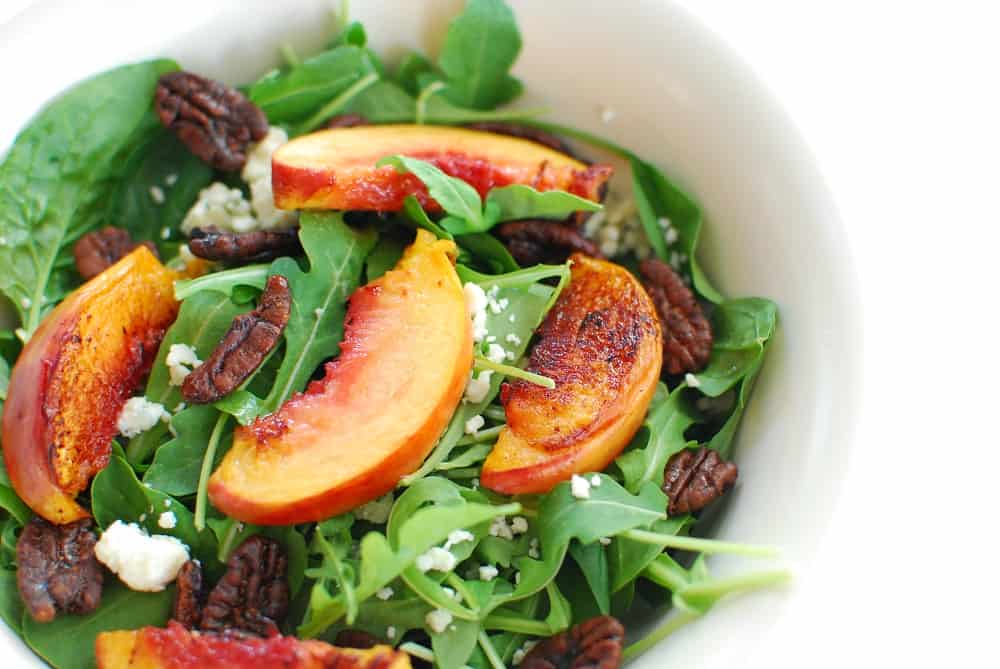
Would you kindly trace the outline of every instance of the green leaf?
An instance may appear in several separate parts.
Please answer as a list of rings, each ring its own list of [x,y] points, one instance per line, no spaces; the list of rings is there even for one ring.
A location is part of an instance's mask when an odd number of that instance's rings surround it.
[[[0,291],[12,300],[26,335],[33,333],[45,312],[80,281],[72,262],[71,247],[75,239],[106,221],[104,208],[121,175],[125,156],[160,127],[152,108],[153,95],[159,75],[178,68],[172,60],[157,60],[116,68],[79,83],[45,107],[18,136],[0,168],[0,268]]]
[[[611,604],[610,597],[611,593],[608,561],[603,547],[600,543],[582,544],[578,542],[571,542],[569,552],[579,567],[591,592],[595,598],[601,614],[609,616]]]
[[[170,385],[169,371],[165,362],[171,346],[175,344],[185,344],[193,347],[202,359],[207,357],[228,330],[234,318],[248,309],[234,304],[225,294],[213,292],[198,292],[183,301],[177,318],[164,337],[151,370],[144,394],[149,401],[164,405],[168,411],[175,409],[184,401],[178,387]],[[129,461],[143,464],[168,436],[168,427],[161,423],[132,439],[127,448]],[[197,429],[187,432],[190,437],[204,439],[206,433],[200,431],[200,425],[205,419],[204,409],[199,409],[196,424],[194,418],[180,417],[195,408],[190,407],[172,418],[171,424],[178,435],[185,435],[185,429],[193,426]]]
[[[6,485],[0,485],[0,508],[6,511],[22,526],[29,522],[34,514],[31,510],[17,495],[12,488]]]
[[[439,66],[448,79],[447,97],[455,104],[476,109],[492,109],[511,100],[521,92],[521,83],[508,74],[520,51],[521,38],[513,12],[503,0],[469,0],[463,13],[451,21],[439,59]]]
[[[607,550],[609,577],[609,588],[612,593],[617,593],[629,586],[650,563],[663,552],[663,547],[635,541],[622,537],[615,537]],[[693,517],[686,515],[657,521],[651,527],[651,531],[667,535],[683,534],[693,523]]]
[[[662,487],[666,463],[672,455],[696,443],[687,441],[684,436],[685,431],[698,420],[684,397],[681,386],[668,395],[665,385],[660,384],[642,429],[632,442],[636,445],[616,460],[616,464],[623,473],[626,489],[636,493],[649,482]]]
[[[252,85],[248,93],[248,98],[263,110],[272,124],[278,125],[291,124],[301,121],[314,114],[327,103],[370,74],[378,74],[367,50],[354,45],[346,44],[323,52],[304,61],[298,66],[285,71],[277,70],[270,72]]]
[[[269,266],[264,264],[256,264],[208,274],[195,279],[176,281],[174,285],[175,298],[182,301],[187,300],[197,293],[210,291],[220,293],[233,299],[241,287],[249,287],[258,292],[263,291],[268,277]]]
[[[65,615],[47,623],[37,623],[26,613],[22,620],[23,636],[27,644],[48,663],[59,669],[94,669],[97,665],[93,650],[99,632],[136,629],[146,626],[164,627],[169,617],[174,595],[173,586],[159,593],[140,592],[129,590],[112,577],[106,580],[100,606],[95,612],[85,616]]]
[[[215,539],[209,531],[198,532],[195,528],[193,515],[181,502],[160,491],[140,483],[128,463],[120,457],[113,456],[106,467],[95,476],[91,488],[91,504],[94,517],[100,528],[105,529],[117,520],[129,523],[136,523],[152,534],[160,534],[176,537],[190,548],[193,556],[198,558],[204,563],[210,563],[215,559],[216,551]],[[176,527],[163,529],[158,523],[160,515],[166,512],[173,513],[176,520]]]
[[[657,486],[651,483],[645,484],[635,496],[607,475],[599,474],[600,486],[591,486],[589,498],[579,499],[572,495],[570,481],[562,482],[544,497],[539,507],[538,520],[543,551],[559,550],[567,545],[571,539],[576,539],[585,544],[598,541],[602,537],[610,537],[628,529],[648,526],[657,520],[664,519],[667,498]]]
[[[708,447],[718,451],[721,457],[728,459],[731,455],[732,443],[746,407],[751,393],[763,362],[763,354],[758,360],[756,367],[750,369],[740,383],[736,405],[724,424],[708,443]]]
[[[358,21],[353,21],[343,28],[340,34],[331,41],[329,48],[333,48],[344,45],[350,45],[358,47],[364,47],[367,43],[367,36],[366,31],[362,23]]]
[[[743,298],[723,302],[717,305],[712,314],[714,340],[710,359],[706,368],[697,375],[697,388],[708,396],[717,397],[730,389],[753,369],[759,366],[766,344],[774,333],[777,319],[777,307],[772,301],[760,298]]]
[[[292,258],[281,258],[273,262],[270,273],[283,275],[288,281],[293,300],[291,314],[284,332],[285,352],[271,391],[261,405],[262,413],[272,413],[294,393],[302,390],[321,362],[337,354],[342,337],[346,298],[359,286],[365,259],[375,244],[376,236],[372,229],[355,229],[344,223],[342,214],[305,212],[301,215],[299,235],[309,261],[309,269],[304,272]]]
[[[422,75],[434,73],[435,67],[423,54],[415,51],[411,51],[404,56],[399,65],[395,77],[395,81],[408,93],[415,96],[419,93],[420,89],[418,78]]]
[[[486,233],[462,234],[455,239],[461,250],[469,253],[477,266],[484,266],[487,271],[497,274],[503,274],[517,271],[520,267],[503,244],[493,235]]]
[[[431,220],[417,199],[414,195],[409,195],[404,199],[403,206],[403,210],[406,217],[404,220],[408,220],[413,223],[416,227],[425,229],[433,233],[437,238],[450,240],[454,239],[453,235],[438,224]]]
[[[416,103],[414,98],[404,90],[392,82],[384,81],[379,81],[358,94],[346,103],[342,111],[346,113],[359,114],[372,123],[397,123],[412,122],[416,115]]]
[[[10,375],[10,367],[8,363],[4,358],[0,357],[0,412],[2,412],[3,402],[6,400],[8,391]]]
[[[377,162],[377,166],[392,165],[399,173],[412,173],[426,186],[431,197],[450,215],[461,219],[475,226],[483,226],[482,202],[478,193],[472,186],[460,179],[449,176],[433,165],[425,161],[400,155],[383,157]]]
[[[382,276],[396,265],[410,241],[392,231],[384,231],[379,237],[378,242],[367,258],[365,265],[365,279],[369,283]]]
[[[491,189],[486,198],[487,207],[491,202],[499,208],[498,221],[541,218],[561,220],[578,211],[600,211],[602,205],[564,191],[553,190],[547,191],[538,191],[529,186],[520,183]]]
[[[431,637],[432,648],[435,656],[435,666],[439,669],[461,669],[466,664],[476,647],[480,630],[480,625],[477,621],[459,620],[454,620],[442,634],[427,630]]]
[[[0,618],[14,631],[19,635],[22,635],[21,626],[24,608],[17,584],[16,571],[8,569],[0,569]]]
[[[142,478],[145,483],[166,493],[178,497],[191,495],[197,492],[203,456],[206,449],[208,436],[218,420],[219,412],[214,407],[207,405],[195,405],[185,409],[174,416],[171,421],[171,427],[176,436],[157,449],[152,463]],[[219,462],[226,448],[217,451],[215,465]]]
[[[261,412],[261,399],[254,394],[244,389],[238,389],[211,405],[222,412],[234,417],[240,425],[250,425]]]
[[[120,181],[111,196],[108,210],[107,221],[128,230],[134,240],[151,240],[157,244],[163,258],[168,258],[176,251],[177,243],[182,237],[180,226],[189,209],[197,200],[200,191],[211,183],[214,175],[213,170],[198,158],[170,131],[162,128],[128,157],[123,172],[126,176]],[[164,199],[161,203],[154,199],[154,191],[158,188]]]

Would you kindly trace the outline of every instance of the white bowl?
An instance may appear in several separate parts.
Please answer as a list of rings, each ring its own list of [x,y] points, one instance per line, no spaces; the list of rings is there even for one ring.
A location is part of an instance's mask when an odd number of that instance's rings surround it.
[[[614,11],[608,3],[513,0],[526,43],[516,69],[528,88],[525,104],[544,103],[558,121],[601,134],[660,164],[704,206],[708,222],[700,255],[708,272],[726,295],[766,295],[780,304],[781,325],[744,421],[735,454],[742,474],[716,534],[719,538],[779,545],[803,582],[830,521],[848,461],[860,393],[860,308],[854,271],[836,208],[812,159],[790,120],[737,56],[683,10],[668,2],[636,1]],[[7,146],[32,113],[53,94],[86,75],[129,60],[162,55],[176,58],[184,67],[234,83],[248,82],[276,61],[276,46],[289,41],[306,53],[329,37],[333,3],[303,0],[198,3],[186,1],[167,3],[106,2],[99,11],[92,3],[40,2],[0,29],[0,62],[31,63],[31,67],[4,69],[2,89],[19,93],[0,106],[0,146]],[[727,601],[637,661],[634,667],[715,667],[763,665],[768,633],[800,594],[798,586]],[[375,49],[391,58],[410,46],[436,51],[447,19],[461,8],[458,0],[420,2],[368,0],[354,3],[352,17],[364,21]],[[0,639],[0,656],[19,659],[4,666],[39,666],[6,628]],[[722,574],[747,566],[719,558],[709,564]],[[614,110],[613,121],[602,124],[601,110]]]

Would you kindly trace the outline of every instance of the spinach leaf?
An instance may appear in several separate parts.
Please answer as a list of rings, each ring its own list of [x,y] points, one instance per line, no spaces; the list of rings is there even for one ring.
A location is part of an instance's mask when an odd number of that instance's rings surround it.
[[[504,109],[488,111],[464,108],[453,104],[438,92],[429,91],[422,97],[419,114],[417,99],[397,84],[389,81],[380,80],[360,91],[344,103],[341,112],[360,114],[370,122],[378,124],[416,122],[435,124],[454,125],[466,123],[492,121],[523,121],[537,116],[544,110],[534,109]]]
[[[741,381],[737,397],[737,403],[729,417],[720,429],[709,442],[708,446],[718,451],[723,458],[729,458],[732,450],[732,443],[746,407],[755,382],[763,362],[763,355],[758,360],[756,366],[749,370],[746,375]]]
[[[166,494],[139,482],[129,464],[122,458],[113,455],[106,467],[95,476],[91,488],[91,504],[94,517],[100,528],[105,529],[117,520],[138,524],[152,534],[163,534],[175,537],[190,547],[193,556],[210,565],[215,558],[216,552],[215,539],[209,531],[198,532],[195,528],[193,515],[182,503]],[[177,524],[172,528],[161,527],[158,522],[161,513],[173,513]]]
[[[261,404],[263,413],[272,413],[295,392],[301,391],[321,362],[337,354],[342,337],[346,298],[359,286],[366,257],[376,243],[374,229],[355,229],[344,223],[342,214],[305,212],[301,215],[299,235],[309,261],[309,269],[304,272],[293,258],[280,258],[271,265],[270,275],[280,274],[288,280],[291,293],[294,297],[290,318],[284,332],[285,354],[277,373],[272,390]]]
[[[255,82],[248,91],[248,98],[263,110],[273,125],[288,125],[304,121],[368,75],[373,75],[377,79],[376,69],[366,49],[350,44],[344,44],[305,60],[301,64],[286,71],[274,70]],[[332,110],[331,116],[338,110]]]
[[[367,43],[367,34],[363,24],[358,21],[353,21],[344,27],[344,29],[329,43],[329,48],[333,48],[344,45],[352,45],[358,47],[364,47]]]
[[[179,230],[186,213],[196,201],[201,189],[207,187],[213,180],[213,170],[196,157],[172,132],[162,128],[145,143],[135,149],[126,161],[123,172],[126,176],[118,183],[110,198],[107,220],[117,226],[127,229],[134,240],[151,240],[158,244],[163,258],[170,257],[181,237]],[[153,198],[156,192],[163,196],[162,203]]]
[[[448,86],[446,96],[455,104],[476,109],[492,109],[515,98],[522,90],[521,82],[510,76],[509,71],[521,50],[521,38],[513,12],[503,0],[469,0],[463,13],[456,17],[450,24],[439,60],[440,68],[447,78]]]
[[[503,221],[538,218],[562,220],[578,211],[592,212],[602,210],[602,205],[564,191],[539,191],[522,184],[514,184],[493,189],[487,194],[486,201],[487,208],[493,202],[499,210],[498,220]]]
[[[143,482],[167,494],[179,497],[195,494],[198,488],[201,467],[207,444],[207,436],[212,432],[220,413],[211,405],[193,405],[179,412],[171,420],[171,430],[177,436],[157,448],[152,463],[143,476]],[[227,448],[217,450],[215,464],[219,463]]]
[[[411,51],[405,55],[399,64],[394,79],[410,95],[417,95],[420,91],[419,77],[435,73],[435,67],[426,56],[416,51]]]
[[[12,300],[27,339],[35,330],[44,314],[79,281],[71,260],[71,245],[77,238],[105,221],[104,207],[120,176],[125,156],[160,126],[151,108],[157,77],[178,67],[173,61],[157,60],[116,68],[78,84],[44,108],[16,139],[0,169],[0,267],[0,291]]]
[[[520,267],[507,249],[497,238],[490,234],[485,233],[463,234],[455,239],[461,250],[470,255],[470,260],[478,266],[484,266],[490,273],[501,274],[518,271]]]
[[[145,395],[149,401],[164,405],[169,410],[174,410],[184,401],[178,387],[170,384],[169,371],[165,362],[171,346],[175,344],[184,344],[194,347],[201,358],[207,357],[227,331],[235,317],[248,309],[234,304],[225,294],[207,291],[193,294],[182,302],[177,318],[165,335],[153,364],[145,390]],[[160,445],[168,433],[168,427],[161,423],[132,439],[127,448],[128,458],[132,463],[143,463]],[[201,432],[199,427],[206,417],[204,407],[189,407],[174,417],[171,423],[177,435],[175,442],[185,434],[190,434],[193,438],[203,440],[207,432]],[[173,494],[188,494],[172,488]],[[196,428],[190,432],[185,432],[185,428]],[[190,411],[192,416],[184,417]]]
[[[697,443],[687,441],[683,433],[698,420],[683,395],[683,385],[668,395],[665,385],[660,384],[642,429],[633,440],[633,447],[616,460],[616,464],[623,473],[626,488],[634,494],[650,482],[658,486],[662,485],[666,463],[672,455]]]
[[[19,635],[22,635],[21,626],[24,610],[23,603],[17,585],[16,571],[9,569],[0,569],[0,618],[14,631]]]
[[[97,635],[101,632],[139,628],[145,626],[164,626],[169,618],[174,595],[173,587],[157,593],[131,591],[113,578],[108,578],[105,583],[100,606],[96,611],[86,616],[61,616],[48,623],[37,623],[26,613],[22,619],[23,637],[28,645],[47,662],[58,669],[95,669],[96,659],[93,652]]]

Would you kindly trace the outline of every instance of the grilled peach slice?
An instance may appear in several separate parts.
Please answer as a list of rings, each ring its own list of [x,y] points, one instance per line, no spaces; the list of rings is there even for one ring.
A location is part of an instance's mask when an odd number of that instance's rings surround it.
[[[550,390],[519,380],[504,385],[501,394],[508,422],[482,468],[481,483],[484,487],[507,494],[544,493],[576,472],[601,471],[622,451],[642,423],[656,387],[662,364],[661,331],[654,305],[637,279],[620,265],[574,253],[571,280],[539,330],[540,340],[531,353],[529,369],[554,379],[556,387]]]
[[[322,209],[395,211],[401,209],[405,197],[413,193],[429,210],[439,210],[438,204],[430,200],[422,183],[414,175],[397,173],[392,166],[376,167],[376,162],[386,156],[400,154],[430,162],[449,175],[465,180],[484,196],[491,188],[513,184],[528,184],[539,190],[563,190],[598,202],[601,188],[610,176],[612,168],[601,165],[589,166],[567,155],[530,141],[508,136],[461,128],[419,125],[383,125],[328,129],[297,138],[278,148],[272,158],[272,184],[276,206],[282,209]]]
[[[163,266],[146,247],[140,247],[72,293],[44,319],[23,350],[12,371],[2,425],[3,455],[15,491],[37,514],[58,525],[89,516],[74,498],[108,462],[119,413],[151,366],[164,333],[175,318],[179,307],[173,296],[174,273]]]
[[[460,401],[472,362],[471,323],[467,315],[462,286],[454,268],[455,245],[421,230],[394,269],[352,294],[345,322],[345,334],[339,357],[327,364],[325,378],[311,384],[305,393],[292,397],[276,412],[236,431],[233,446],[209,481],[208,493],[214,506],[229,516],[256,524],[293,524],[327,518],[373,500],[394,488],[402,476],[415,470],[433,447]]]
[[[95,646],[97,669],[323,669],[333,667],[349,667],[353,669],[411,669],[408,654],[383,645],[364,650],[336,647],[322,641],[297,639],[293,637],[275,636],[264,639],[232,635],[190,632],[174,621],[165,628],[145,627],[138,630],[99,633]]]

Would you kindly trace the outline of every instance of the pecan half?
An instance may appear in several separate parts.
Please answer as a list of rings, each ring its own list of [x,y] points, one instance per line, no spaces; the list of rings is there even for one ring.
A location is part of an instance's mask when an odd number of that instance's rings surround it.
[[[197,561],[189,560],[182,567],[178,574],[176,582],[177,590],[172,612],[172,618],[189,630],[195,630],[200,626],[202,611],[206,594],[201,566]]]
[[[303,250],[298,235],[298,229],[268,230],[260,230],[243,233],[221,231],[213,227],[207,228],[194,228],[190,234],[189,247],[193,255],[207,260],[224,262],[232,264],[245,264],[270,261],[278,257],[302,254]]]
[[[594,242],[582,236],[577,227],[563,222],[535,219],[503,223],[493,230],[517,262],[524,267],[542,263],[563,264],[574,251],[599,259],[604,257],[599,248]]]
[[[268,131],[268,122],[263,112],[238,91],[219,82],[189,72],[177,71],[160,76],[155,96],[156,111],[163,125],[176,133],[194,154],[210,166],[223,171],[239,171],[246,162],[249,143],[263,139]]]
[[[116,263],[140,245],[147,247],[155,255],[159,255],[155,246],[150,240],[139,243],[133,241],[128,231],[112,226],[108,226],[102,229],[91,232],[81,237],[74,246],[73,252],[78,273],[86,280],[91,279]]]
[[[338,632],[335,638],[334,645],[343,648],[369,649],[384,642],[365,631],[356,629],[345,629]]]
[[[621,663],[624,629],[618,620],[610,616],[599,616],[585,621],[564,632],[551,637],[539,643],[527,654],[519,665],[520,669],[617,669]]]
[[[201,404],[215,401],[229,394],[245,381],[260,365],[278,343],[291,314],[291,295],[287,279],[280,275],[274,275],[269,278],[257,308],[250,312],[236,317],[226,334],[205,362],[190,373],[185,379],[181,388],[182,394],[188,402]]]
[[[17,575],[18,589],[30,615],[38,622],[50,622],[60,613],[87,614],[93,612],[100,604],[104,573],[93,552],[97,539],[90,520],[86,519],[63,525],[53,525],[40,518],[33,518],[23,529],[17,541],[16,552],[18,567]]]
[[[657,259],[646,259],[639,264],[643,284],[656,306],[661,322],[663,334],[664,370],[671,374],[679,374],[698,371],[708,363],[712,347],[713,337],[710,323],[690,288],[686,286],[680,276],[668,265]]]
[[[359,114],[341,114],[332,117],[326,122],[325,127],[330,129],[335,128],[345,128],[369,125],[367,118]]]
[[[464,124],[467,128],[520,138],[540,144],[559,152],[575,157],[573,151],[565,141],[555,135],[534,127],[508,122],[492,121],[494,122],[479,122]]]
[[[206,631],[221,632],[228,630],[239,631],[263,637],[268,637],[278,633],[277,623],[287,615],[290,593],[286,576],[287,560],[277,542],[254,534],[234,551],[227,562],[227,571],[210,593],[202,612],[201,629]]]
[[[668,515],[677,515],[699,511],[729,490],[736,482],[738,474],[737,466],[722,459],[716,451],[704,446],[696,450],[686,449],[673,455],[668,462],[665,469],[665,480],[663,489],[669,498]]]

